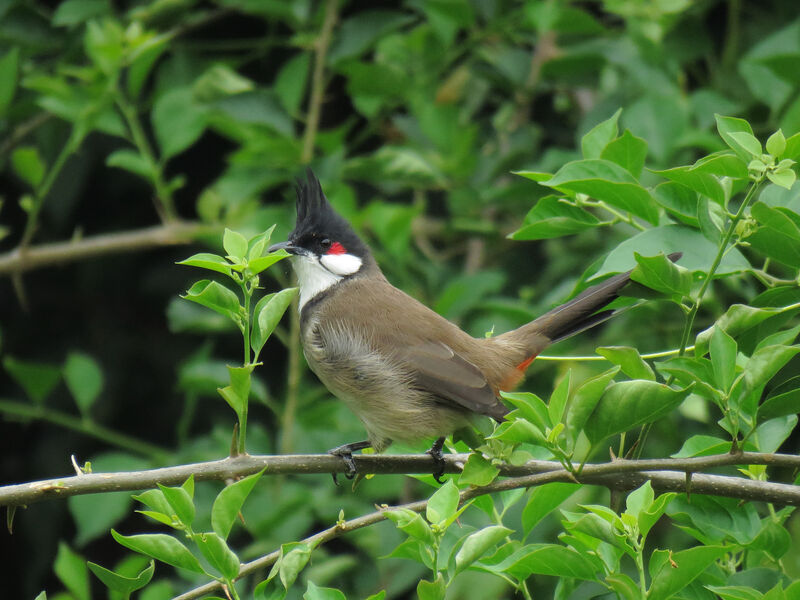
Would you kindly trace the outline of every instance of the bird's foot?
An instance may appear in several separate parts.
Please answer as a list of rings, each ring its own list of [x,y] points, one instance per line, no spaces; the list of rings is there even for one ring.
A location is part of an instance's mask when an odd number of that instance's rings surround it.
[[[347,479],[353,479],[357,473],[357,469],[352,454],[355,451],[371,447],[370,441],[363,441],[361,442],[356,442],[343,445],[328,451],[329,454],[340,457],[344,462],[347,469],[344,474]],[[337,473],[333,471],[332,475],[334,484],[338,486]]]
[[[445,437],[441,437],[436,440],[432,446],[426,453],[430,455],[434,460],[436,464],[436,467],[432,474],[433,477],[437,483],[441,484],[445,483],[441,478],[444,474],[446,463],[442,451],[445,440]]]

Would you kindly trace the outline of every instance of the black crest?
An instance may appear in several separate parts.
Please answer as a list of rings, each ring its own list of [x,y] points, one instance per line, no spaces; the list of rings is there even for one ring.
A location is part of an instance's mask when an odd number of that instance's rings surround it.
[[[333,209],[323,192],[319,181],[310,168],[306,171],[307,181],[297,180],[296,185],[297,200],[296,205],[297,215],[295,228],[290,237],[293,242],[306,247],[312,239],[328,238],[332,241],[340,242],[350,252],[364,257],[369,252],[366,246],[358,237],[348,222]]]

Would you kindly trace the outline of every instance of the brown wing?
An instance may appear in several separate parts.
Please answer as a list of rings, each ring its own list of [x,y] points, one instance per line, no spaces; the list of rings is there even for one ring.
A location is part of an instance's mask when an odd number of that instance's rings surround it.
[[[498,400],[482,372],[473,364],[455,352],[444,343],[428,341],[410,347],[402,351],[398,357],[414,375],[414,384],[446,402],[473,412],[490,416],[500,421],[508,411],[504,405]]]

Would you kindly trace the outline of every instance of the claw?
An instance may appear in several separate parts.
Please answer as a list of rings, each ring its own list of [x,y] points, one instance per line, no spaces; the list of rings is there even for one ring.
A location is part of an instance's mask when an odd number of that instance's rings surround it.
[[[436,440],[431,448],[425,452],[432,457],[436,463],[436,468],[432,473],[434,480],[441,485],[445,482],[441,478],[444,474],[446,463],[444,459],[442,451],[445,440],[445,438],[441,437]]]
[[[357,475],[357,468],[352,455],[352,451],[361,450],[372,446],[369,441],[363,441],[343,445],[328,451],[329,454],[336,456],[341,457],[345,464],[347,470],[344,474],[347,479],[351,480]],[[331,473],[335,485],[339,485],[337,478],[337,473]]]

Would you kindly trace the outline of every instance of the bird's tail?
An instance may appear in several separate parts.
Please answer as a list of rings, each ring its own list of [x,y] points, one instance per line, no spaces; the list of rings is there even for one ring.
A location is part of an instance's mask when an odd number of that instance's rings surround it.
[[[526,325],[497,337],[498,341],[505,341],[513,345],[524,349],[524,356],[516,368],[521,374],[544,348],[551,344],[575,335],[609,319],[615,314],[615,310],[601,310],[619,296],[620,292],[630,281],[631,270],[611,277],[598,284],[588,288],[571,300],[549,311]],[[674,263],[683,255],[679,252],[668,255]]]

